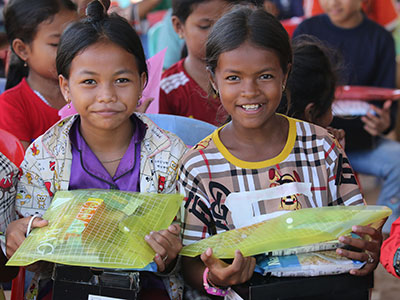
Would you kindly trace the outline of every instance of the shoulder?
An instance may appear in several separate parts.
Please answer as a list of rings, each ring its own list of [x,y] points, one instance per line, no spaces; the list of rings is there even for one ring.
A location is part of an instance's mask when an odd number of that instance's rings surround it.
[[[213,140],[213,134],[217,134],[217,130],[210,135],[206,137],[195,145],[195,146],[188,150],[183,156],[181,160],[181,164],[187,169],[193,169],[196,165],[197,162],[207,160],[209,161],[207,157],[214,156],[220,154],[220,153]],[[222,155],[221,156],[222,159]]]
[[[23,80],[17,85],[10,89],[4,91],[0,96],[0,101],[12,101],[10,102],[18,103],[19,101],[28,100],[30,100],[23,97],[25,93],[26,94],[30,92],[33,92],[28,85],[25,80]]]
[[[183,61],[185,60],[181,60],[173,65],[163,73],[161,82],[160,83],[160,88],[167,94],[176,89],[187,84],[190,80],[190,79],[185,72],[183,66]]]
[[[323,14],[324,15],[319,15],[308,18],[301,22],[297,28],[296,31],[308,31],[316,29],[321,29],[319,26],[322,24],[326,23],[326,20],[327,16]]]
[[[314,124],[299,120],[296,120],[297,142],[304,148],[312,148],[316,146],[323,146],[325,151],[331,151],[328,149],[335,148],[340,149],[342,148],[340,144],[333,135],[328,132],[325,128],[318,126]]]
[[[148,151],[149,155],[153,155],[162,152],[166,152],[175,157],[180,159],[183,154],[187,149],[186,145],[185,145],[181,139],[174,134],[168,131],[162,129],[155,124],[150,118],[143,114],[136,113],[136,115],[147,127],[147,128],[144,140],[144,144],[146,151]]]
[[[382,26],[374,21],[366,17],[365,18],[363,28],[366,33],[368,32],[368,35],[371,36],[375,37],[379,39],[389,40],[393,40],[393,36],[392,36],[391,32],[390,32]]]
[[[34,158],[42,158],[46,157],[50,155],[52,156],[57,155],[59,147],[63,147],[64,150],[69,142],[69,131],[72,125],[76,119],[78,115],[74,115],[64,119],[58,122],[51,127],[44,133],[33,141],[31,145],[28,147],[25,158],[29,157]]]

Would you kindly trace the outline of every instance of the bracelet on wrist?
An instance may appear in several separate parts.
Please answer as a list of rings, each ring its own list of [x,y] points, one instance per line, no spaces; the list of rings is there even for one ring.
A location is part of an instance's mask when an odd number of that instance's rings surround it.
[[[206,267],[203,274],[203,285],[207,293],[212,295],[221,296],[226,296],[230,290],[230,287],[225,288],[219,287],[218,287],[211,282],[208,278],[209,273],[209,269],[210,268]]]

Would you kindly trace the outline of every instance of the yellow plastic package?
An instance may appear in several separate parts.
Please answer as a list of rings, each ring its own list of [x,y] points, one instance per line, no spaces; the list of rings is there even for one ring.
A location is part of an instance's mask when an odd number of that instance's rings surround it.
[[[224,232],[184,247],[180,254],[187,256],[194,257],[204,252],[207,248],[211,247],[215,256],[219,258],[234,258],[235,254],[235,250],[239,249],[244,256],[251,256],[272,251],[285,249],[334,240],[343,235],[349,234],[353,225],[371,225],[377,228],[380,224],[382,219],[390,215],[391,211],[388,207],[382,206],[333,206],[331,207],[309,208],[288,212],[277,217],[248,226]]]
[[[155,253],[145,241],[145,236],[151,232],[167,228],[172,222],[177,213],[182,202],[183,196],[176,194],[150,194],[126,192],[111,190],[76,190],[57,192],[49,208],[42,217],[50,222],[46,227],[34,229],[7,263],[11,266],[25,266],[41,260],[70,265],[108,268],[141,269],[148,265],[153,259]]]

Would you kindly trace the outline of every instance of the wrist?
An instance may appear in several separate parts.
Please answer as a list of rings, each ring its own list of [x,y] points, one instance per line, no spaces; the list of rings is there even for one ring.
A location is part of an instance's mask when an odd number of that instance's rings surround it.
[[[208,294],[219,296],[226,296],[228,293],[230,289],[230,287],[220,287],[213,283],[209,278],[210,273],[208,267],[206,267],[203,273],[203,284],[204,288]]]

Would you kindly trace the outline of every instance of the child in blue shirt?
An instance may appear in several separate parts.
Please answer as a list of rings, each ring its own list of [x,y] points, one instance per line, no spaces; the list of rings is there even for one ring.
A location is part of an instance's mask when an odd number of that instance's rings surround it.
[[[321,7],[325,10],[325,14],[316,16],[306,20],[298,26],[294,34],[294,38],[301,34],[309,34],[315,36],[332,48],[336,49],[344,58],[344,71],[340,79],[343,84],[394,88],[396,67],[394,42],[391,34],[378,24],[368,19],[361,10],[362,0],[320,0]],[[383,228],[383,233],[389,233],[391,223],[400,216],[400,162],[398,158],[400,151],[400,143],[384,138],[383,135],[391,131],[395,126],[397,111],[397,103],[373,101],[367,114],[359,118],[344,119],[335,117],[331,127],[344,129],[346,133],[346,152],[353,168],[357,172],[376,176],[383,179],[382,189],[377,204],[388,205],[394,212]]]

